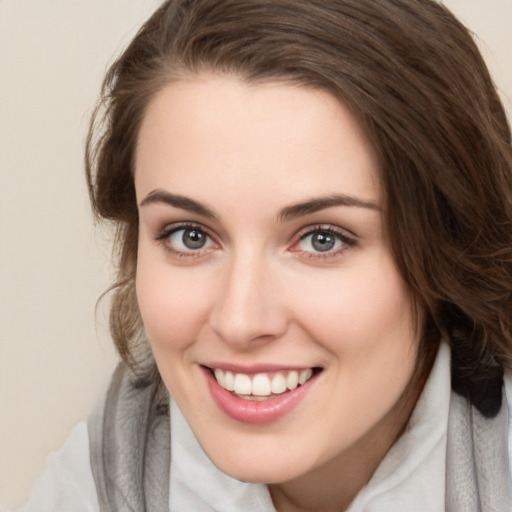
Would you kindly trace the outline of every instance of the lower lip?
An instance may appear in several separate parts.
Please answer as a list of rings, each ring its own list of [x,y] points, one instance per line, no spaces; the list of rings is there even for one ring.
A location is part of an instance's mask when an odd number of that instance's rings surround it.
[[[235,420],[243,423],[252,424],[265,424],[277,421],[294,409],[307,394],[311,387],[317,376],[315,375],[304,384],[299,386],[294,390],[283,393],[283,395],[263,401],[248,400],[240,398],[234,395],[220,386],[210,371],[204,368],[204,372],[206,376],[209,389],[212,396],[217,405],[226,415]]]

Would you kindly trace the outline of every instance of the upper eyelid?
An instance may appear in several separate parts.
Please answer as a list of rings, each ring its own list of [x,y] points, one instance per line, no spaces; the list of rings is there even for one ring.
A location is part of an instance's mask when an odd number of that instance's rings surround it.
[[[314,233],[318,231],[325,231],[333,233],[345,238],[350,239],[355,241],[359,238],[353,232],[345,228],[326,223],[327,224],[317,224],[308,226],[301,229],[293,236],[301,239],[310,234]]]
[[[167,224],[161,229],[157,233],[157,238],[163,238],[175,232],[179,231],[183,229],[194,229],[194,228],[207,234],[210,238],[214,239],[215,238],[212,234],[210,229],[200,223],[194,222],[187,221],[183,222],[179,222]]]

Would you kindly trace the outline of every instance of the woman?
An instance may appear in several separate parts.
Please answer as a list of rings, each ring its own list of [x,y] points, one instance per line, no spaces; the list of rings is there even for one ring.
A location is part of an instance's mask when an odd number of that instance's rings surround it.
[[[111,330],[123,362],[117,370],[104,403],[80,435],[87,448],[81,476],[68,484],[69,503],[54,501],[50,509],[141,510],[297,511],[302,510],[511,510],[508,444],[512,329],[510,315],[512,291],[512,153],[508,123],[489,74],[468,32],[444,7],[426,0],[340,0],[335,2],[291,0],[172,0],[159,7],[108,73],[88,142],[86,168],[95,213],[116,225],[119,274],[112,293]],[[40,489],[57,486],[49,476]]]

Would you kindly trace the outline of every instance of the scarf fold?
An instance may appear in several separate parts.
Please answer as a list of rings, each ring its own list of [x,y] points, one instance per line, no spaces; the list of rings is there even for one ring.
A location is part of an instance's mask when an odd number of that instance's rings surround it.
[[[134,374],[126,365],[120,364],[115,371],[103,405],[90,417],[88,424],[91,465],[101,512],[159,512],[168,510],[169,491],[170,447],[169,396],[160,378],[155,378],[156,366],[149,368],[142,374]]]
[[[92,471],[97,490],[100,512],[144,512],[167,511],[169,506],[170,432],[169,409],[169,397],[154,365],[137,374],[121,363],[115,371],[104,403],[90,419],[88,423]],[[446,512],[502,512],[512,510],[512,502],[510,494],[510,471],[508,457],[508,408],[504,392],[500,410],[493,418],[486,417],[466,398],[452,391],[450,403],[447,440],[446,487]]]
[[[512,505],[509,487],[510,483],[508,452],[508,407],[504,392],[500,410],[494,418],[487,418],[464,397],[453,392],[451,393],[447,441],[447,461],[446,508],[447,512],[503,512],[512,510]]]

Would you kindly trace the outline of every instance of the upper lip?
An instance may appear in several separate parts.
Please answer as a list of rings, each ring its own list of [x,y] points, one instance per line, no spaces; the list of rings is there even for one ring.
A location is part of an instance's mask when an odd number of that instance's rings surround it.
[[[248,375],[261,373],[283,371],[292,371],[294,370],[299,371],[315,367],[310,365],[286,365],[271,363],[264,363],[249,365],[245,365],[229,362],[214,361],[216,362],[206,362],[201,365],[211,369],[221,369],[226,371],[230,371],[234,373],[239,373],[248,374]]]

